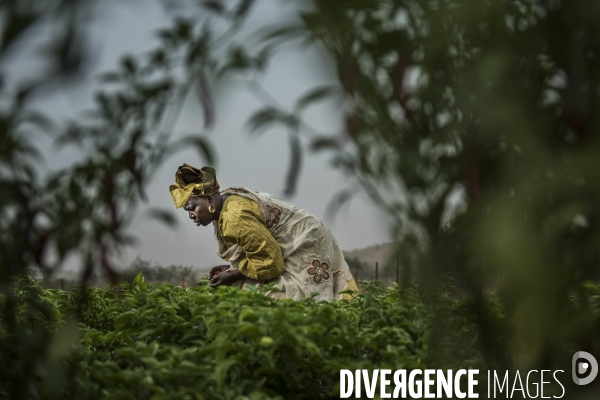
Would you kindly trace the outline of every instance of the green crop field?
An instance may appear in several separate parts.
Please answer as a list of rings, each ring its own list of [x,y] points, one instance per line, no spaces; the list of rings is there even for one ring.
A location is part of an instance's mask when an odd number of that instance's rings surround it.
[[[27,383],[32,395],[39,398],[97,399],[224,398],[228,399],[331,398],[339,396],[339,369],[424,368],[428,360],[432,308],[421,299],[418,288],[383,288],[371,282],[364,282],[365,291],[353,299],[328,303],[311,301],[276,301],[260,293],[230,288],[210,289],[204,281],[187,290],[167,284],[148,286],[139,274],[134,283],[106,289],[78,287],[72,291],[42,289],[35,280],[21,279],[15,284],[16,304],[2,303],[3,308],[17,307],[17,321],[1,320],[2,365],[13,365],[3,372],[0,387],[11,388],[21,385],[28,358],[27,354],[14,354],[15,349],[34,351],[50,340],[48,362],[34,367],[36,372]],[[435,307],[447,307],[450,316],[445,334],[459,335],[472,342],[476,336],[467,323],[468,302],[447,297],[435,303]],[[463,368],[479,364],[478,352],[472,347],[443,349],[443,341],[437,341],[437,351],[452,352]],[[9,323],[20,324],[22,333],[18,337],[5,335]],[[446,337],[449,344],[458,338]],[[39,297],[40,301],[33,303],[29,299]]]
[[[0,321],[1,364],[10,367],[2,370],[0,386],[11,393],[26,391],[31,398],[56,399],[301,399],[336,398],[339,394],[339,369],[362,369],[485,368],[476,327],[473,323],[473,302],[456,290],[451,280],[447,281],[447,291],[430,299],[418,286],[384,288],[374,282],[361,282],[365,290],[352,299],[332,302],[273,300],[259,291],[247,291],[226,287],[215,290],[208,287],[206,279],[189,289],[165,284],[146,284],[141,273],[132,282],[106,289],[78,287],[71,291],[44,289],[34,279],[22,278],[14,283],[12,301],[2,298],[3,317]],[[486,318],[499,330],[506,329],[499,297],[491,292],[486,298],[494,312]],[[587,287],[590,302],[597,314],[600,285],[590,283]],[[35,353],[48,348],[46,358]],[[31,360],[47,360],[38,365],[31,365]],[[27,375],[28,368],[36,372]]]

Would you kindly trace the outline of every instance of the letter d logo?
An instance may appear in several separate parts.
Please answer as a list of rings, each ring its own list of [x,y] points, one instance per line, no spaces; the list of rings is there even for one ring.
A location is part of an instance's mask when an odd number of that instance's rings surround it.
[[[598,373],[598,363],[596,359],[589,353],[583,351],[579,351],[574,354],[572,360],[572,376],[575,384],[580,385],[586,385],[592,382],[596,377]],[[584,378],[578,377],[587,373],[587,371],[590,371],[589,375]],[[583,359],[586,361],[578,363],[579,359]]]

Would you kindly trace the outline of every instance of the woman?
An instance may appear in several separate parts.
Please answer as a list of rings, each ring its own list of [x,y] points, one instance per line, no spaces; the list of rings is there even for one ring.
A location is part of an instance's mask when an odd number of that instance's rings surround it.
[[[287,203],[276,197],[244,188],[230,188],[220,192],[215,170],[209,166],[201,169],[185,164],[176,171],[176,183],[169,187],[176,208],[184,208],[197,225],[205,226],[212,222],[217,246],[217,254],[232,265],[213,267],[210,272],[211,286],[234,285],[242,288],[263,283],[275,283],[274,290],[268,294],[274,298],[304,299],[316,293],[316,300],[329,300],[349,297],[340,293],[346,290],[358,290],[340,249],[331,233],[320,220],[298,207]]]

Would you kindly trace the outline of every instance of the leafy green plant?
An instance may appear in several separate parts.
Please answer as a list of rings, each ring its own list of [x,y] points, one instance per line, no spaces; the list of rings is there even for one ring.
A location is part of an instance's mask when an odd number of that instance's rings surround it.
[[[418,287],[384,288],[375,283],[365,282],[365,291],[353,299],[331,302],[274,300],[261,293],[268,289],[247,291],[226,287],[214,291],[203,282],[188,290],[167,284],[146,284],[140,273],[131,284],[123,283],[106,290],[87,288],[85,302],[81,302],[81,288],[70,292],[40,289],[39,284],[29,279],[20,280],[15,287],[20,308],[27,310],[26,291],[36,291],[54,319],[34,319],[29,329],[40,324],[58,341],[68,320],[79,321],[79,342],[61,362],[60,377],[39,375],[34,391],[50,398],[92,399],[113,397],[158,398],[171,396],[195,398],[291,398],[326,398],[338,396],[339,369],[424,368],[428,361],[428,333],[432,318],[432,307],[423,301]],[[456,317],[462,311],[457,301],[448,301],[448,308]],[[63,385],[56,385],[50,378],[59,380]],[[473,332],[464,333],[473,339]]]
[[[226,287],[215,290],[209,287],[206,279],[189,289],[166,284],[146,284],[141,273],[131,283],[123,282],[105,289],[78,287],[71,292],[41,288],[39,283],[28,278],[17,280],[12,288],[21,329],[21,337],[11,336],[6,328],[10,319],[0,319],[0,343],[12,343],[16,347],[3,349],[0,361],[14,367],[2,373],[0,383],[4,396],[11,385],[7,380],[20,374],[14,349],[21,348],[14,341],[30,340],[38,334],[50,350],[53,370],[46,364],[37,365],[29,394],[47,399],[161,398],[221,399],[309,399],[338,397],[340,369],[439,369],[484,368],[490,349],[502,350],[510,344],[505,308],[495,292],[488,293],[484,299],[472,297],[457,289],[455,279],[446,276],[442,297],[415,286],[385,288],[376,281],[361,281],[364,290],[352,299],[330,302],[274,300],[264,294],[268,287],[247,291]],[[499,343],[483,343],[478,324],[473,322],[477,305],[486,302],[487,320],[499,330]],[[573,299],[573,308],[590,306],[591,324],[600,320],[600,308],[597,302],[600,285],[590,282],[585,285],[585,299]],[[6,298],[1,299],[2,312],[7,312]],[[40,298],[40,303],[30,303],[32,294]],[[470,344],[462,347],[454,346],[458,342]]]

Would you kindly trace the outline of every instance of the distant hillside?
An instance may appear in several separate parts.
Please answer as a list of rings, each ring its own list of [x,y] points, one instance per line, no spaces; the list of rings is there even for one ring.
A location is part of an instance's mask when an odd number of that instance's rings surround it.
[[[361,262],[371,266],[375,264],[375,262],[379,262],[380,266],[384,264],[395,250],[395,246],[394,243],[385,243],[381,244],[377,244],[367,247],[361,249],[357,249],[350,251],[343,251],[345,259],[357,259]]]

